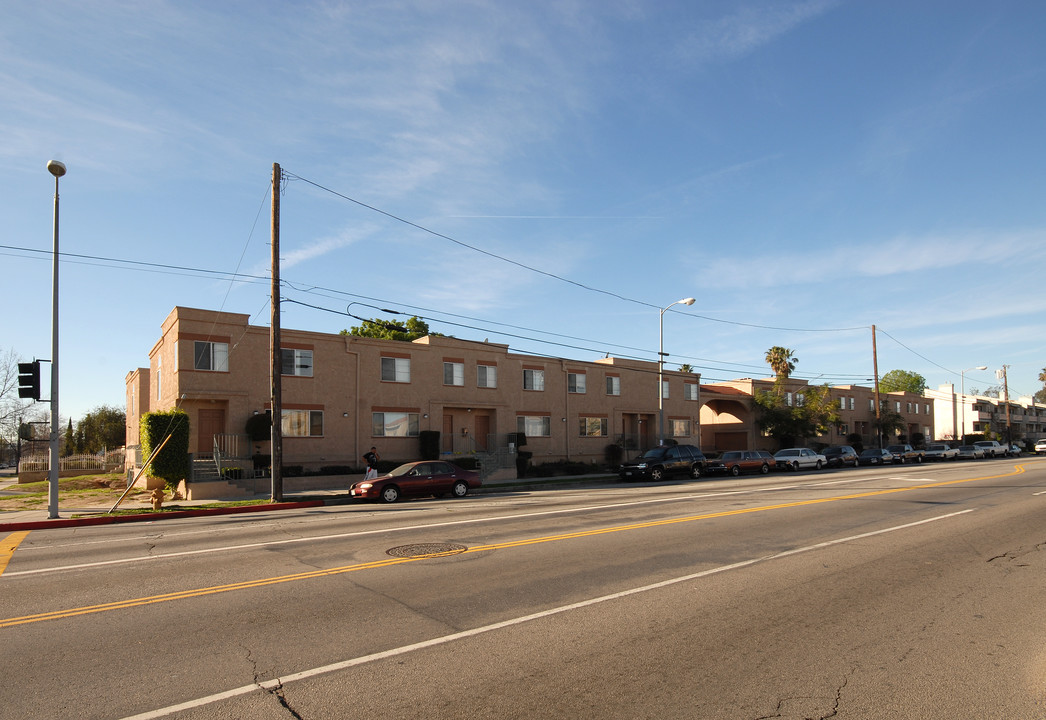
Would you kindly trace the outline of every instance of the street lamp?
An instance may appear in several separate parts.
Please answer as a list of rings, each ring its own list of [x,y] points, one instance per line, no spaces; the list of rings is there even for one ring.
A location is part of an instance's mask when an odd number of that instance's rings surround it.
[[[982,371],[987,369],[987,366],[975,366],[977,367],[962,370],[960,374],[961,378],[960,405],[960,415],[961,419],[960,424],[961,430],[961,434],[959,438],[960,444],[964,444],[965,434],[965,420],[964,416],[965,404],[964,378],[965,372],[976,370]]]
[[[663,382],[663,367],[665,354],[663,350],[663,318],[664,314],[667,310],[675,305],[681,304],[689,306],[693,305],[696,299],[692,297],[688,297],[677,301],[660,310],[659,327],[658,379],[658,391],[659,423],[658,430],[659,434],[658,443],[661,446],[664,442],[664,416],[663,401],[664,397]]]
[[[58,518],[59,445],[59,178],[66,174],[66,166],[60,161],[52,160],[47,163],[47,169],[55,178],[53,233],[52,313],[52,339],[50,405],[51,425],[49,443],[48,507],[48,518]]]

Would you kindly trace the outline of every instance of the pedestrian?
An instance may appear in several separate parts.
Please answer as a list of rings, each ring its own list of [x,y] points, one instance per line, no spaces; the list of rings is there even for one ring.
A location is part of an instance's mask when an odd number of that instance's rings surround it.
[[[377,477],[377,465],[380,458],[376,450],[376,447],[372,446],[369,452],[368,452],[362,456],[367,465],[367,471],[365,475],[365,480],[370,480]]]

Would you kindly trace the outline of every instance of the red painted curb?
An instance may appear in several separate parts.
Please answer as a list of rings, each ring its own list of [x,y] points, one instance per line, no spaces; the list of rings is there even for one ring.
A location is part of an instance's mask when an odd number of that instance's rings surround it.
[[[277,503],[221,508],[206,508],[159,513],[149,512],[133,515],[121,515],[63,519],[56,519],[0,524],[0,532],[25,530],[52,529],[85,526],[105,525],[118,523],[137,522],[215,515],[222,515],[279,510],[299,509],[326,505],[324,500]]]

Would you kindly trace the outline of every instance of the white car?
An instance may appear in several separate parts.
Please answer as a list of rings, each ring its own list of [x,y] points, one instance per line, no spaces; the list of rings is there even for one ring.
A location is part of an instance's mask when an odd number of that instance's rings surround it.
[[[808,448],[788,448],[777,451],[774,456],[778,469],[789,469],[796,471],[802,468],[814,468],[819,470],[828,464],[825,456]]]
[[[1037,440],[1034,446],[1034,452],[1037,454],[1046,453],[1046,439]]]
[[[953,448],[945,443],[930,443],[926,448],[923,454],[924,460],[956,460],[959,456],[959,452],[958,448]]]

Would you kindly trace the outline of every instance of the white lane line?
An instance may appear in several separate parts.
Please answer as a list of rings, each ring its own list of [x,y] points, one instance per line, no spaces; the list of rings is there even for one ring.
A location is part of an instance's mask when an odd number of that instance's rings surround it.
[[[832,546],[906,529],[972,512],[972,508],[935,517],[794,549],[718,567],[554,608],[488,625],[318,667],[263,682],[251,684],[128,717],[122,720],[153,720],[260,690],[270,690],[295,682],[436,646],[607,602],[738,569]]]

